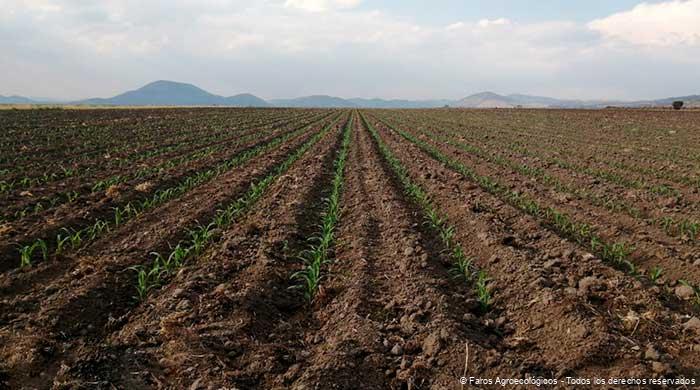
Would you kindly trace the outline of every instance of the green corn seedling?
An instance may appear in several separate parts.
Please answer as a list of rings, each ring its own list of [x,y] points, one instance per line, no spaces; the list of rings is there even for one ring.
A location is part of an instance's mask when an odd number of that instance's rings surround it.
[[[483,270],[478,272],[475,285],[476,286],[477,298],[483,310],[488,310],[490,306],[492,301],[492,297],[487,284],[489,279]]]
[[[20,269],[31,265],[34,252],[37,248],[41,250],[43,260],[48,260],[48,247],[44,240],[39,239],[32,244],[20,248]]]
[[[656,282],[662,275],[663,273],[663,269],[658,266],[654,266],[649,272],[649,277],[652,282]]]

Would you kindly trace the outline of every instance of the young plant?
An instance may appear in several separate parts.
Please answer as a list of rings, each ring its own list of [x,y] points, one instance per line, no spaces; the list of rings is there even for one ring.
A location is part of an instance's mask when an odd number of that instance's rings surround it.
[[[472,268],[473,258],[465,256],[461,247],[462,246],[458,246],[453,249],[453,253],[452,257],[456,260],[449,272],[451,273],[454,278],[463,278],[467,281],[470,281],[472,278]]]
[[[97,220],[92,226],[87,229],[87,233],[90,241],[94,240],[98,237],[105,231],[109,231],[109,224],[105,221],[101,220]]]
[[[20,269],[31,265],[34,252],[38,247],[41,251],[43,260],[48,260],[48,249],[47,245],[44,240],[39,239],[31,245],[27,245],[19,249],[20,255]]]
[[[654,266],[649,272],[649,279],[653,282],[655,282],[662,276],[663,272],[663,268],[662,268],[658,266]]]
[[[318,291],[321,279],[321,264],[324,262],[322,253],[318,250],[304,252],[300,258],[306,265],[303,269],[292,274],[291,279],[301,281],[302,283],[292,287],[294,288],[298,288],[303,290],[304,297],[307,301],[311,302]]]
[[[666,233],[666,234],[670,235],[675,222],[673,218],[666,216],[668,217],[663,217],[660,221],[663,229]]]
[[[32,257],[34,248],[33,246],[28,245],[23,247],[22,246],[19,250],[20,254],[20,268],[23,268],[31,265],[32,261]]]
[[[189,231],[191,243],[191,249],[194,256],[198,256],[201,253],[211,237],[211,231],[215,225],[214,223],[210,223],[209,225],[205,226],[199,226],[194,229]]]
[[[183,244],[178,244],[171,252],[167,258],[163,257],[161,254],[154,252],[153,253],[156,257],[154,262],[161,265],[165,273],[171,274],[181,267],[189,254],[191,248],[186,248],[181,245]]]
[[[492,302],[492,298],[491,293],[487,285],[488,281],[490,280],[484,271],[480,270],[477,274],[475,286],[476,288],[477,298],[483,310],[488,310]]]
[[[303,290],[305,299],[310,303],[319,291],[322,277],[321,272],[322,266],[330,262],[329,253],[334,241],[334,232],[340,216],[340,196],[343,185],[345,163],[348,154],[353,118],[346,123],[340,150],[334,164],[335,173],[332,183],[330,196],[324,200],[325,208],[320,226],[320,232],[308,241],[317,243],[300,255],[305,267],[291,275],[291,279],[301,282],[291,288],[299,288]]]
[[[143,301],[151,290],[159,286],[162,272],[159,262],[155,261],[149,270],[142,266],[136,266],[129,268],[137,273],[137,287],[136,285],[137,295],[135,298],[139,301]]]
[[[124,219],[125,214],[125,210],[122,209],[118,207],[112,209],[114,209],[114,225],[117,226],[121,225],[121,224]]]
[[[56,239],[56,247],[55,254],[58,255],[62,253],[65,245],[70,239],[70,235],[69,234],[64,236],[63,234],[59,233],[58,232]]]
[[[69,203],[71,203],[75,201],[79,195],[76,191],[71,191],[66,194],[68,202]]]
[[[71,243],[71,248],[74,250],[80,247],[82,243],[82,231],[80,230],[71,232],[71,231],[66,228],[62,229],[68,234],[70,245]]]

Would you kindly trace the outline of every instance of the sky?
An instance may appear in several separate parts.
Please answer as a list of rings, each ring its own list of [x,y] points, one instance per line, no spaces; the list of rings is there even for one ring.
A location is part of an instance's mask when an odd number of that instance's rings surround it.
[[[457,99],[478,92],[517,93],[579,99],[641,99],[700,94],[700,0],[637,1],[629,0],[493,0],[489,1],[457,0],[250,0],[0,0],[0,94],[69,99],[111,96],[162,79],[192,83],[211,92],[227,96],[248,92],[267,99],[323,94],[345,97],[421,99]]]

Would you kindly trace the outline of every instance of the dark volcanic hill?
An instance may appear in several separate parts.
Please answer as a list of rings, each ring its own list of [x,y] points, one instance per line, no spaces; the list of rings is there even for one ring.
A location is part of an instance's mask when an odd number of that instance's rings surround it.
[[[229,97],[225,97],[213,94],[191,84],[160,80],[146,85],[136,90],[126,92],[111,98],[96,98],[83,100],[75,103],[80,104],[111,105],[154,105],[177,106],[212,106],[210,105],[249,107],[264,107],[269,105],[266,101],[250,94],[242,94]]]

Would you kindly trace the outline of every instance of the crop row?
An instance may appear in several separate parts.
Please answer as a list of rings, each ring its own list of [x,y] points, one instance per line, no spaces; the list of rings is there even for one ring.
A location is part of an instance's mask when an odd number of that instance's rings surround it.
[[[325,209],[320,222],[320,231],[314,236],[307,239],[311,244],[310,248],[304,251],[300,257],[304,261],[303,269],[294,273],[291,278],[300,282],[296,287],[303,290],[305,299],[311,302],[319,290],[322,277],[322,267],[333,261],[329,256],[335,241],[335,232],[340,216],[340,200],[345,174],[345,167],[351,141],[354,116],[351,116],[345,126],[340,150],[334,164],[334,174],[330,196],[324,200]]]
[[[115,207],[112,218],[108,219],[97,219],[90,225],[79,230],[64,228],[62,232],[56,235],[55,239],[50,247],[54,248],[56,254],[60,254],[69,243],[72,250],[76,249],[87,242],[92,241],[109,230],[111,226],[118,226],[147,210],[180,196],[191,189],[213,179],[263,153],[273,149],[281,145],[285,142],[306,132],[314,124],[312,123],[295,131],[281,135],[265,143],[256,146],[235,155],[229,159],[218,164],[214,167],[200,171],[185,178],[173,186],[155,191],[151,196],[138,201],[131,202],[123,206]],[[32,243],[21,245],[20,252],[22,256],[20,265],[25,266],[30,264],[35,249],[43,248],[43,244],[36,244],[42,239],[38,239]],[[46,251],[42,251],[42,258],[47,256]],[[27,259],[31,259],[28,264]]]
[[[571,185],[563,182],[556,177],[547,173],[544,169],[517,162],[501,156],[498,152],[488,151],[466,143],[455,141],[459,134],[445,129],[441,132],[450,134],[450,138],[427,130],[419,129],[418,131],[429,137],[502,167],[507,167],[523,175],[537,179],[546,185],[560,192],[570,194],[587,201],[594,205],[602,207],[614,212],[623,212],[633,218],[638,219],[652,226],[661,227],[666,234],[673,237],[686,237],[694,242],[700,233],[700,222],[687,218],[678,218],[668,215],[654,218],[645,211],[635,207],[614,194],[597,194],[584,187]]]
[[[159,127],[158,131],[146,126],[138,126],[135,136],[123,140],[120,134],[123,130],[119,128],[114,130],[110,140],[114,145],[113,149],[100,148],[89,153],[75,153],[80,148],[72,149],[66,145],[62,146],[61,153],[55,156],[37,154],[33,151],[31,161],[12,164],[15,174],[2,178],[0,187],[7,187],[5,191],[15,188],[27,189],[37,185],[50,183],[59,180],[76,177],[82,177],[97,172],[101,172],[107,169],[119,169],[131,167],[134,163],[147,161],[156,157],[179,151],[185,148],[190,150],[202,147],[210,143],[230,137],[231,133],[262,126],[266,123],[270,125],[287,121],[294,122],[287,116],[264,115],[259,117],[234,123],[229,119],[201,124],[196,122],[191,125],[185,125],[186,121],[177,124],[176,129],[169,130],[167,125],[168,121],[159,117],[154,118],[152,127]],[[45,170],[47,165],[55,167],[51,170]],[[34,174],[39,169],[41,174]],[[111,136],[107,131],[106,136]]]
[[[90,111],[90,117],[83,117],[81,122],[70,125],[54,123],[53,118],[48,118],[23,132],[24,140],[16,133],[12,139],[18,144],[10,148],[16,152],[0,154],[14,162],[53,161],[66,164],[64,159],[72,157],[81,158],[107,154],[117,155],[121,151],[138,151],[143,147],[161,146],[163,138],[171,140],[171,145],[193,141],[202,133],[211,133],[213,129],[219,128],[225,131],[229,123],[254,123],[260,120],[258,116],[248,119],[250,114],[236,113],[220,117],[217,113],[179,112],[172,111],[173,116],[161,111],[155,117],[143,116],[152,112],[148,111],[142,113],[124,112],[133,116],[119,117],[121,111],[115,111],[116,121],[99,121],[91,117],[97,113]],[[81,118],[82,112],[75,112],[76,119]],[[41,148],[43,139],[46,146],[51,148]],[[190,118],[182,115],[187,113],[191,114]],[[8,136],[12,136],[12,132],[8,131]]]
[[[474,136],[494,138],[498,139],[500,148],[505,146],[515,151],[539,158],[545,158],[547,162],[552,163],[565,169],[570,169],[593,176],[612,183],[634,188],[641,188],[650,193],[664,196],[677,195],[678,190],[667,184],[650,183],[644,176],[650,176],[660,180],[670,181],[695,188],[700,188],[700,177],[684,175],[674,171],[667,170],[664,164],[650,155],[648,145],[642,147],[637,153],[633,153],[629,150],[620,154],[619,158],[610,150],[601,150],[585,153],[581,147],[585,143],[589,148],[597,146],[591,146],[591,139],[585,139],[570,144],[566,142],[575,133],[569,132],[563,138],[561,132],[555,132],[546,135],[529,133],[521,129],[509,131],[503,129],[514,125],[510,123],[504,123],[503,126],[487,122],[489,132],[479,131],[470,131]],[[579,165],[572,162],[571,157],[601,165],[606,168],[597,168],[591,165]],[[443,119],[438,121],[473,129],[458,121]],[[641,162],[650,159],[656,163],[651,167],[647,167]],[[622,141],[618,140],[611,148],[618,148]],[[637,172],[638,176],[629,179],[631,172]],[[601,154],[607,157],[600,160]],[[536,140],[536,142],[528,141],[528,139]],[[633,160],[627,163],[623,160]],[[645,156],[643,159],[636,156]],[[616,172],[613,167],[621,172]],[[614,134],[619,135],[619,131]],[[511,142],[506,140],[516,140]]]
[[[165,161],[165,162],[153,167],[144,167],[129,175],[116,175],[96,182],[86,191],[81,189],[64,191],[48,196],[46,196],[8,215],[0,215],[0,223],[14,221],[25,217],[32,214],[38,214],[45,211],[50,210],[63,204],[74,202],[80,196],[105,190],[111,186],[123,183],[129,180],[142,178],[174,168],[182,164],[210,156],[221,147],[209,147],[195,152],[188,155]]]
[[[563,147],[559,144],[564,141],[559,137],[555,137],[559,143],[554,143],[545,147],[542,142],[531,144],[521,139],[521,135],[517,133],[493,137],[493,133],[489,132],[466,131],[456,132],[448,129],[455,125],[464,126],[463,124],[444,120],[439,121],[452,125],[440,130],[461,138],[471,135],[471,139],[489,144],[489,149],[496,149],[501,150],[505,148],[525,156],[541,159],[560,168],[591,176],[604,181],[632,189],[642,190],[653,196],[672,196],[680,198],[683,194],[676,188],[667,184],[660,184],[648,182],[644,177],[640,176],[630,178],[628,173],[636,170],[623,164],[625,175],[610,169],[598,168],[594,166],[577,164],[571,160],[571,156],[575,154],[575,149],[580,149],[573,146]],[[595,161],[615,166],[621,164],[610,159],[603,161]],[[658,178],[668,179],[660,174]],[[567,160],[564,156],[570,156]],[[635,168],[638,170],[643,168]]]
[[[642,161],[649,158],[663,168],[665,162],[681,163],[698,168],[696,161],[700,161],[700,151],[692,145],[697,145],[697,127],[693,129],[691,120],[684,116],[670,115],[648,115],[644,112],[564,111],[523,110],[519,111],[512,110],[495,113],[489,111],[456,113],[450,111],[449,120],[458,123],[469,123],[500,134],[506,138],[532,140],[538,145],[547,145],[551,147],[562,147],[566,150],[581,151],[577,146],[586,145],[592,152],[591,157],[606,155],[606,162],[617,159]],[[690,143],[678,142],[680,134]],[[654,147],[650,149],[648,140],[654,140]]]
[[[212,155],[216,152],[254,140],[266,136],[269,131],[259,131],[254,133],[241,136],[239,135],[232,137],[236,141],[231,145],[222,143],[202,149],[196,150],[190,154],[167,160],[160,164],[155,166],[145,167],[137,170],[130,174],[120,174],[94,182],[91,187],[88,186],[81,191],[70,190],[42,199],[23,208],[9,215],[0,215],[0,222],[5,221],[12,221],[26,216],[26,215],[39,213],[65,203],[70,203],[80,196],[104,190],[111,186],[126,182],[130,180],[141,179],[154,175],[158,175],[183,164],[199,160]]]
[[[552,207],[545,207],[520,192],[512,190],[495,180],[485,176],[481,176],[458,161],[451,158],[432,145],[392,125],[387,120],[381,120],[387,127],[403,138],[416,145],[434,159],[479,185],[484,190],[495,195],[515,207],[536,218],[563,237],[571,239],[595,253],[603,260],[614,266],[623,270],[636,277],[644,276],[653,281],[659,278],[663,272],[662,268],[658,266],[651,267],[646,275],[642,275],[630,256],[636,248],[624,242],[609,242],[596,233],[590,225],[576,220],[572,217]],[[700,286],[683,279],[679,279],[676,281],[693,289],[696,303],[700,306]]]
[[[116,158],[117,150],[113,150],[105,154],[115,156],[106,161],[108,167],[121,168],[128,167],[138,162],[143,162],[150,159],[186,148],[190,150],[200,148],[221,140],[231,138],[232,131],[222,130],[208,131],[203,135],[189,136],[189,138],[178,138],[177,133],[168,135],[169,143],[163,145],[159,140],[156,146],[134,152],[122,158]],[[20,178],[0,180],[0,193],[8,192],[14,189],[28,189],[35,186],[44,185],[59,180],[75,177],[82,177],[97,169],[101,171],[106,170],[105,162],[101,162],[98,156],[98,160],[92,158],[90,165],[78,166],[71,162],[51,162],[58,165],[58,169],[51,172],[46,171],[39,175],[26,175]],[[259,128],[263,122],[258,119],[239,124],[238,128],[232,133],[239,133],[250,129]],[[274,122],[268,122],[268,126],[273,126],[279,123],[292,123],[295,118],[284,117],[274,118]],[[133,147],[123,142],[119,145],[123,150]],[[80,158],[84,159],[88,156],[81,153]],[[188,134],[192,130],[184,129]],[[16,164],[20,167],[25,164]]]
[[[408,141],[414,144],[428,155],[476,184],[485,191],[494,195],[520,210],[542,221],[545,225],[550,227],[563,236],[574,240],[580,245],[587,247],[590,251],[599,255],[603,260],[630,272],[636,274],[638,269],[631,260],[630,255],[634,249],[631,245],[623,242],[608,242],[598,235],[590,225],[577,221],[571,216],[552,207],[542,205],[527,196],[504,185],[491,177],[479,175],[475,171],[456,160],[448,156],[432,145],[382,120],[387,127]]]
[[[317,143],[332,129],[338,118],[336,118],[299,147],[283,162],[275,167],[267,176],[252,183],[249,190],[240,197],[222,209],[217,211],[211,221],[207,224],[198,226],[190,230],[188,238],[177,243],[168,254],[154,253],[155,259],[148,265],[137,266],[132,268],[136,273],[136,283],[137,299],[143,300],[151,290],[162,285],[167,278],[184,265],[185,261],[192,261],[203,253],[207,246],[218,237],[212,233],[216,228],[220,231],[227,229],[233,224],[245,213],[265,194],[266,190],[312,147]]]
[[[490,279],[485,271],[477,269],[473,262],[474,258],[467,257],[461,245],[455,239],[455,227],[449,224],[446,216],[439,211],[425,191],[419,185],[412,181],[407,169],[384,142],[378,132],[363,115],[362,120],[365,126],[369,130],[379,149],[380,153],[396,176],[401,184],[405,192],[420,208],[428,224],[438,235],[453,263],[452,274],[456,277],[464,278],[468,282],[473,282],[473,288],[483,310],[488,310],[492,303],[492,292],[488,284]]]

